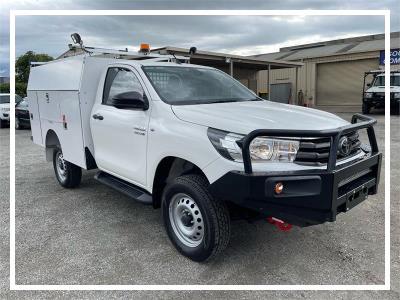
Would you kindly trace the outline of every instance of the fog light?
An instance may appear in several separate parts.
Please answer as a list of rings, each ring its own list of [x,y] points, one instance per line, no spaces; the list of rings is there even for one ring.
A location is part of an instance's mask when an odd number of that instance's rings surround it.
[[[281,182],[279,182],[275,184],[275,186],[274,190],[276,194],[281,194],[283,191],[283,183]]]

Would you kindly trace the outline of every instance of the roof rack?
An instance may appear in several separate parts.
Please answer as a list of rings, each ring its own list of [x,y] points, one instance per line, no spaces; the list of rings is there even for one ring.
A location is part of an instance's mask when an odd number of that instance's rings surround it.
[[[101,48],[90,47],[86,47],[82,50],[90,54],[101,55],[114,55],[114,58],[118,59],[141,60],[151,61],[164,62],[162,61],[169,62],[176,62],[178,61],[183,63],[187,63],[190,61],[190,57],[186,56],[178,56],[167,54],[163,54],[151,53],[152,52],[146,53],[135,52],[124,50],[120,50]]]

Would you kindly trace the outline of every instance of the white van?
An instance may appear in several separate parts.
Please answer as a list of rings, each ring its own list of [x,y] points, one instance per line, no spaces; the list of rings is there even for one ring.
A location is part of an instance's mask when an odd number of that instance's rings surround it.
[[[32,68],[28,85],[28,94],[33,141],[46,149],[47,159],[53,162],[56,178],[61,185],[67,188],[78,187],[83,169],[99,168],[96,179],[138,201],[156,208],[161,207],[167,233],[177,250],[194,261],[203,261],[220,253],[229,243],[231,216],[268,219],[284,230],[293,225],[306,226],[335,221],[337,214],[347,211],[377,192],[382,157],[377,145],[373,129],[374,119],[361,115],[355,115],[350,123],[332,114],[317,110],[265,101],[224,72],[213,68],[185,63],[190,59],[183,57],[132,54],[119,52],[116,59],[85,52],[81,55],[53,61]],[[370,145],[361,145],[358,130],[368,130]]]
[[[0,129],[9,125],[10,115],[9,117],[10,109],[10,94],[0,94]]]
[[[364,94],[363,100],[362,111],[364,114],[368,114],[372,108],[385,108],[385,76],[384,72],[379,70],[380,71],[374,71],[366,72],[365,76],[368,74],[373,74],[374,77],[371,83],[367,84],[368,89],[364,91],[363,96]],[[400,114],[400,71],[392,71],[390,75],[390,110],[396,115]]]

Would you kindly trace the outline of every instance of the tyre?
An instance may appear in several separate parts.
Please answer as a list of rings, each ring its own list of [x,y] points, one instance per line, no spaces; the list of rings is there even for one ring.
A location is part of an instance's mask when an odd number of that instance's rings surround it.
[[[365,114],[369,114],[370,112],[370,106],[368,104],[364,103],[362,105],[362,113]]]
[[[6,122],[0,119],[0,128],[2,128],[6,127]]]
[[[80,182],[81,182],[82,172],[81,168],[65,160],[64,161],[62,150],[57,148],[53,155],[53,165],[56,177],[60,185],[66,188],[73,188],[79,186]]]
[[[400,101],[394,105],[393,110],[393,114],[396,115],[400,115]]]
[[[21,125],[19,119],[17,118],[15,118],[15,128],[16,130],[20,130],[21,129]]]
[[[224,250],[229,243],[230,233],[230,221],[228,209],[223,202],[213,198],[208,190],[208,182],[203,176],[197,175],[186,175],[176,178],[164,189],[162,200],[162,210],[165,228],[170,239],[173,244],[180,253],[194,261],[201,262],[212,258]]]

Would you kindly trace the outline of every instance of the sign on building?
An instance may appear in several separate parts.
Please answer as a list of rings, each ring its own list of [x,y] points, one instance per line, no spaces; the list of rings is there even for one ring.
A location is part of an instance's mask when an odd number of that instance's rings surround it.
[[[390,63],[391,65],[395,65],[400,64],[400,49],[391,49],[390,52]],[[380,51],[380,55],[379,64],[381,65],[385,65],[385,54],[384,50],[382,50]]]

